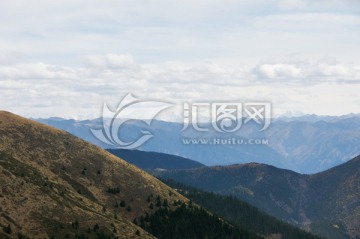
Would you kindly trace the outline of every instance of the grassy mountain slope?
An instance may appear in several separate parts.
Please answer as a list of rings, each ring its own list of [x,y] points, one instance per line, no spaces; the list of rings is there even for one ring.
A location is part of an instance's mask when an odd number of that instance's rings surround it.
[[[235,225],[241,228],[246,228],[251,231],[256,232],[262,235],[266,238],[299,239],[312,238],[320,238],[291,225],[290,225],[263,212],[251,205],[232,196],[225,196],[196,189],[176,182],[172,180],[165,180],[164,182],[196,203],[203,206],[209,210],[226,219],[233,223]]]
[[[108,149],[109,152],[113,154],[142,169],[149,170],[158,168],[165,169],[188,169],[195,168],[204,167],[205,165],[189,159],[173,155],[166,154],[162,153],[152,152],[148,152],[136,150],[114,149]]]
[[[321,173],[310,175],[304,175],[270,166],[254,163],[250,164],[203,168],[187,170],[171,170],[154,172],[160,177],[171,179],[201,189],[227,195],[234,195],[239,198],[246,201],[272,215],[312,231],[328,238],[355,238],[360,236],[360,156],[346,163]]]
[[[341,230],[343,227],[352,238],[360,237],[360,155],[346,163],[333,168],[321,173],[315,174],[309,176],[308,185],[307,200],[312,202],[307,205],[306,211],[310,218],[319,225],[317,229],[312,225],[313,228],[324,234],[329,232],[324,224],[324,223],[331,224],[333,231],[339,227]]]
[[[280,218],[297,223],[302,220],[299,212],[292,209],[299,207],[299,202],[293,199],[301,197],[299,193],[303,184],[301,175],[288,170],[284,170],[261,164],[253,163],[249,164],[226,166],[209,167],[187,170],[179,170],[157,171],[153,172],[158,176],[171,179],[203,190],[210,191],[226,195],[235,195],[241,199],[251,203],[260,209],[265,211]]]
[[[69,225],[76,224],[69,229],[69,234],[76,226],[84,229],[93,228],[97,224],[106,231],[111,232],[120,238],[138,238],[138,233],[143,238],[152,238],[152,236],[130,222],[135,218],[149,211],[147,199],[150,195],[157,196],[168,200],[169,204],[178,200],[186,203],[187,199],[145,172],[99,148],[91,145],[67,133],[14,115],[6,112],[0,112],[0,168],[1,172],[0,183],[0,225],[5,228],[10,224],[13,237],[19,233],[38,238],[46,238],[46,235],[56,235],[62,230],[67,230]],[[114,207],[122,201],[126,205],[122,207]],[[3,236],[8,233],[2,232]]]
[[[212,238],[223,239],[240,238],[259,239],[262,238],[244,229],[239,229],[196,205],[191,204],[188,199],[152,176],[104,150],[77,138],[70,134],[0,110],[0,230],[0,238],[5,239],[12,238],[93,239],[138,238],[158,238],[175,239],[182,235],[193,235],[188,238]]]

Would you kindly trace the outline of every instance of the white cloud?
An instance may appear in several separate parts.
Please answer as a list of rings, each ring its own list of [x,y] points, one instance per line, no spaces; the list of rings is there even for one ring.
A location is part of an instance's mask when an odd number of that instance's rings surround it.
[[[264,100],[273,102],[275,110],[280,114],[293,109],[311,113],[339,114],[349,112],[360,112],[356,103],[360,97],[352,95],[349,100],[339,89],[354,93],[360,84],[360,66],[333,61],[328,59],[311,62],[298,60],[260,63],[253,65],[239,65],[235,62],[229,63],[210,61],[176,61],[153,64],[138,64],[129,57],[114,55],[115,62],[117,67],[109,67],[107,60],[90,66],[82,67],[74,67],[54,65],[42,63],[26,63],[9,65],[0,67],[0,101],[3,108],[28,116],[39,117],[60,116],[64,117],[91,118],[99,116],[103,101],[109,101],[115,105],[127,92],[132,92],[141,98],[149,98],[165,100],[169,100],[175,103],[201,101],[226,101],[239,100],[260,101]],[[325,106],[326,100],[331,101],[336,98],[335,105],[348,104],[348,106],[330,110]],[[128,66],[127,59],[136,67],[124,68],[124,61]],[[99,56],[95,59],[108,59],[109,55]],[[316,100],[317,104],[312,105],[311,100]],[[322,87],[327,90],[320,91]]]
[[[313,63],[305,61],[278,63],[263,63],[259,64],[254,68],[253,72],[257,77],[257,79],[261,81],[265,80],[271,82],[281,82],[294,83],[301,85],[309,84],[313,85],[332,82],[343,83],[356,83],[360,84],[360,77],[359,65],[355,64],[344,64],[336,62],[332,62],[327,59],[325,59]]]
[[[302,0],[279,0],[278,3],[279,8],[282,9],[286,10],[291,9],[302,9],[306,6],[306,2]]]
[[[83,60],[86,66],[90,67],[99,68],[106,69],[104,68],[117,69],[122,69],[131,68],[135,66],[135,63],[132,55],[126,54],[128,55],[107,54],[105,55],[94,55],[84,56]]]
[[[255,73],[256,73],[261,77],[273,79],[284,79],[286,80],[299,77],[302,71],[301,69],[294,65],[288,64],[264,64],[257,66],[255,69]]]
[[[359,2],[355,0],[249,0],[239,1],[233,0],[159,1],[116,0],[94,1],[69,0],[59,1],[36,0],[17,1],[1,0],[0,8],[0,107],[30,116],[80,116],[84,118],[98,116],[103,100],[117,102],[126,92],[133,92],[140,96],[181,101],[211,100],[262,99],[274,101],[279,111],[296,109],[304,112],[308,110],[317,113],[339,114],[359,110],[354,102],[360,102],[355,92],[359,85],[360,75],[360,46],[358,42],[360,33]],[[338,107],[331,111],[325,105],[328,100]],[[337,61],[319,60],[325,57],[334,57]],[[313,99],[320,103],[313,104]],[[295,59],[308,59],[299,61]]]
[[[18,62],[22,60],[23,60],[23,58],[22,54],[9,52],[0,51],[0,65],[4,65],[13,64]]]
[[[39,62],[40,63],[26,63],[4,66],[0,66],[0,78],[9,79],[22,79],[20,78],[29,79],[72,79],[76,78],[76,70],[72,68],[68,67],[52,65]]]
[[[79,55],[101,55],[108,52],[129,52],[140,62],[151,63],[182,59],[190,60],[195,59],[232,57],[237,59],[248,60],[253,57],[258,61],[264,56],[279,57],[299,51],[306,56],[323,57],[328,53],[346,59],[352,58],[359,61],[359,54],[352,53],[351,49],[358,50],[359,20],[357,13],[360,9],[360,5],[356,1],[329,1],[281,0],[286,5],[298,7],[304,1],[306,7],[297,11],[278,11],[278,0],[264,1],[257,0],[233,1],[173,1],[166,2],[162,1],[141,2],[137,1],[38,1],[31,0],[23,1],[9,1],[5,0],[0,2],[0,46],[6,50],[23,54],[31,61],[40,61],[61,64],[74,64]]]

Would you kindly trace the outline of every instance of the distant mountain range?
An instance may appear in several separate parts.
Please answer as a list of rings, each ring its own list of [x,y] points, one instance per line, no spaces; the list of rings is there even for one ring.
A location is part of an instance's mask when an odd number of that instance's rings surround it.
[[[190,169],[195,168],[204,167],[205,165],[189,159],[177,156],[161,153],[151,152],[147,152],[136,150],[114,149],[110,149],[107,151],[118,157],[123,159],[128,162],[140,168],[145,170],[164,169]]]
[[[133,121],[126,124],[121,128],[121,134],[124,139],[131,139],[140,134],[141,130],[147,130],[153,133],[154,137],[139,148],[139,150],[156,152],[176,155],[197,161],[208,166],[255,162],[272,165],[302,173],[314,173],[322,171],[343,163],[360,154],[360,119],[358,115],[337,116],[326,116],[307,115],[299,117],[275,119],[267,130],[259,132],[259,125],[249,123],[243,126],[236,134],[225,134],[212,130],[208,132],[200,132],[190,129],[181,132],[182,124],[154,120],[150,127],[140,121]],[[87,141],[104,148],[112,147],[95,138],[90,131],[90,128],[99,128],[102,124],[101,119],[78,121],[55,118],[39,119],[38,121],[66,131]],[[232,138],[243,139],[245,143],[249,139],[264,139],[268,144],[255,145],[247,144],[238,145],[224,144],[185,144],[183,139],[204,139],[208,140],[217,139],[230,139]]]
[[[233,195],[240,199],[244,200],[274,216],[298,225],[326,238],[360,238],[360,156],[341,165],[320,173],[309,175],[299,174],[292,171],[281,169],[271,166],[256,163],[226,166],[205,167],[196,169],[182,170],[163,170],[154,172],[158,177],[169,179],[204,190],[227,195]]]
[[[201,205],[237,226],[246,228],[259,234],[269,238],[293,239],[314,238],[320,238],[302,230],[279,219],[277,219],[267,214],[253,206],[233,196],[226,196],[219,194],[204,191],[170,180],[164,180],[165,183],[178,191],[197,204]]]
[[[282,115],[279,117],[275,118],[276,121],[288,121],[286,122],[293,121],[298,121],[315,122],[322,121],[331,122],[335,122],[341,119],[345,119],[357,117],[358,118],[360,118],[360,114],[356,114],[352,113],[344,115],[338,116],[317,115],[315,114],[300,114],[300,115],[289,113],[291,114],[286,114]]]
[[[191,238],[202,239],[211,238],[222,239],[245,238],[249,239],[274,238],[297,238],[312,239],[317,237],[285,224],[260,212],[255,213],[256,219],[250,230],[242,225],[235,226],[222,218],[196,204],[178,192],[147,173],[98,147],[90,144],[66,132],[0,110],[0,239],[57,238],[75,239],[85,238],[92,239],[114,239],[157,238],[170,239]],[[241,209],[244,203],[236,202],[239,207],[236,216],[258,210],[251,207]],[[279,225],[279,227],[258,231],[256,225],[265,228],[259,223],[266,219],[266,225]],[[139,156],[139,152],[133,154],[129,154],[133,156]],[[218,210],[224,206],[219,205]],[[159,163],[155,160],[150,162]]]
[[[0,239],[21,238],[67,238],[71,239],[88,238],[94,239],[139,238],[181,238],[185,234],[200,234],[207,238],[239,238],[245,236],[256,239],[261,237],[242,229],[235,228],[226,222],[200,208],[196,205],[190,204],[188,199],[150,175],[130,164],[114,156],[102,149],[92,145],[67,133],[9,113],[0,111],[0,229]],[[169,223],[153,223],[160,220],[164,220],[164,216]],[[187,224],[194,225],[196,222],[199,227],[191,228]],[[173,233],[180,237],[167,237]]]

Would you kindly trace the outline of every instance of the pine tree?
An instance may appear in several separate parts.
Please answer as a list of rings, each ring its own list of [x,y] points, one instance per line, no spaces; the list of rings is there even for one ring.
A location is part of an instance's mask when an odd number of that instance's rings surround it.
[[[78,220],[74,220],[76,221],[72,223],[72,227],[76,230],[79,228],[79,224]]]
[[[161,207],[161,200],[160,196],[157,196],[156,201],[156,205],[157,207]]]
[[[163,202],[163,207],[168,207],[168,200],[166,198]]]
[[[9,224],[8,226],[3,228],[3,231],[8,234],[11,234],[12,232],[11,225]]]
[[[100,228],[98,224],[96,223],[93,228],[93,230],[95,233],[98,229],[99,231],[99,227]]]
[[[133,211],[132,210],[131,206],[129,206],[131,205],[127,206],[126,210],[129,212]]]

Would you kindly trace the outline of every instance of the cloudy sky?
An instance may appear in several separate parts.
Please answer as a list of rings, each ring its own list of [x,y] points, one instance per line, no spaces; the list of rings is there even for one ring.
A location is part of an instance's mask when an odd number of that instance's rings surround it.
[[[99,117],[104,100],[113,108],[126,93],[131,92],[139,98],[164,99],[179,104],[183,102],[248,101],[272,101],[274,115],[280,115],[289,112],[315,113],[325,115],[339,115],[360,112],[360,0],[354,0],[149,0],[85,0],[0,0],[0,108],[29,117],[45,117],[54,116],[83,119]]]

